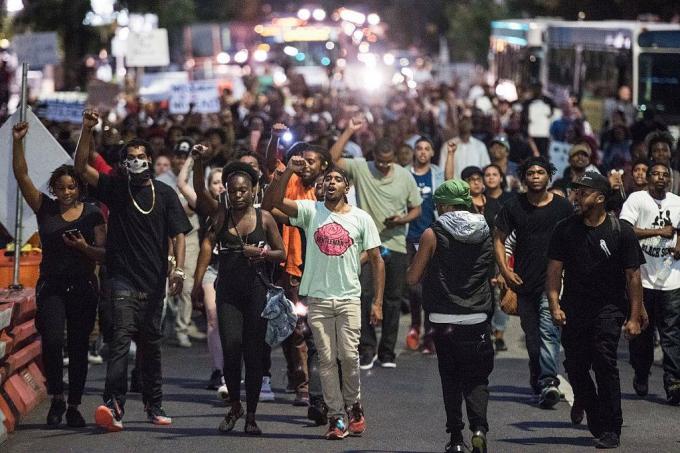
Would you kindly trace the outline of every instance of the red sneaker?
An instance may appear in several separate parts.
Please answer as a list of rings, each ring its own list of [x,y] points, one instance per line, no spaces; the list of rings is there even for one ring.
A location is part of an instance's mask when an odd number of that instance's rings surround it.
[[[98,406],[95,412],[95,419],[96,425],[104,429],[109,432],[119,432],[123,430],[122,413],[117,403],[113,401],[109,401],[107,404]]]
[[[336,417],[332,417],[330,420],[328,429],[324,437],[328,440],[339,440],[343,439],[348,436],[349,433],[346,426],[344,422],[341,418]]]
[[[411,328],[408,333],[406,339],[406,344],[408,349],[412,350],[417,351],[419,346],[419,331],[415,328]]]
[[[147,416],[148,420],[155,425],[163,426],[172,425],[172,419],[167,415],[162,407],[158,405],[154,405],[146,407]]]
[[[360,403],[356,402],[349,411],[349,431],[350,435],[355,436],[360,436],[366,429],[366,424],[363,409]]]

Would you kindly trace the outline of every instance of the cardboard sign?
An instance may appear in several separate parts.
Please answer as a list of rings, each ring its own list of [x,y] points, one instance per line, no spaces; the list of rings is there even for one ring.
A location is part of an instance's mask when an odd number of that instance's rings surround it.
[[[569,150],[571,149],[572,145],[566,142],[552,141],[551,140],[548,153],[550,161],[557,169],[556,175],[556,179],[561,178],[565,170],[569,165]]]
[[[58,50],[57,32],[45,32],[43,33],[28,33],[15,36],[12,42],[12,46],[16,53],[19,63],[27,62],[33,68],[41,67],[50,64],[58,64],[60,60]]]
[[[102,111],[112,110],[116,108],[118,103],[118,97],[120,90],[119,86],[117,84],[104,82],[99,80],[93,80],[88,84],[87,95],[87,105]]]
[[[170,114],[185,114],[189,112],[191,102],[195,104],[193,113],[216,113],[220,111],[220,104],[219,93],[217,87],[217,82],[214,80],[202,80],[200,81],[195,81],[185,84],[176,84],[172,85],[169,107]]]
[[[130,31],[127,41],[126,58],[126,64],[130,67],[143,67],[166,66],[170,64],[167,29],[155,29],[147,32],[134,32]]]
[[[69,156],[31,110],[29,108],[26,119],[29,124],[29,129],[25,139],[25,153],[29,175],[35,186],[43,193],[48,194],[47,184],[53,170],[63,164],[72,164],[72,160]],[[6,165],[0,165],[0,221],[10,234],[14,234],[16,198],[18,188],[11,164]],[[17,110],[0,128],[0,162],[10,163],[12,159],[12,127],[19,121],[19,114]],[[37,230],[36,216],[24,199],[23,201],[22,241],[27,241]]]

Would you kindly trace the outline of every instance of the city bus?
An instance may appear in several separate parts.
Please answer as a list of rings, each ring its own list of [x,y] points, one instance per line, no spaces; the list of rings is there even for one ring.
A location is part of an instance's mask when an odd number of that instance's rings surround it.
[[[629,21],[566,21],[550,19],[497,21],[492,23],[490,55],[490,68],[494,77],[512,80],[520,89],[540,81],[548,92],[561,100],[568,94],[575,95],[581,102],[594,128],[599,130],[603,123],[604,101],[615,97],[619,86],[628,85],[632,92],[632,102],[642,110],[653,109],[662,120],[675,126],[680,123],[680,25]]]

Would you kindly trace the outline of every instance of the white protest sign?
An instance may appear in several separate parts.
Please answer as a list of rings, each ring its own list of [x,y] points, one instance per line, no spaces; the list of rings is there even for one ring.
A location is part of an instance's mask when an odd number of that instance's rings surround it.
[[[41,67],[48,64],[59,64],[59,60],[57,32],[44,32],[42,33],[28,33],[15,36],[12,41],[12,46],[16,53],[19,62],[26,62],[33,67]]]
[[[220,101],[216,80],[202,80],[200,81],[193,81],[186,84],[176,84],[172,85],[169,106],[169,110],[171,114],[184,114],[189,113],[190,103],[195,103],[193,113],[216,113],[220,111]]]
[[[555,167],[557,169],[556,176],[557,179],[561,178],[565,170],[569,165],[569,151],[572,145],[568,143],[564,142],[556,141],[551,141],[549,148],[549,157],[550,161]]]
[[[49,194],[47,184],[53,170],[63,164],[72,164],[72,160],[69,156],[31,110],[29,108],[26,119],[29,124],[29,129],[25,139],[25,153],[29,175],[35,186],[43,193]],[[12,128],[19,120],[19,114],[17,110],[0,128],[0,162],[4,163],[0,165],[0,221],[10,234],[14,234],[15,222],[17,183],[12,170]],[[23,199],[22,241],[27,241],[37,230],[36,216]]]
[[[155,102],[164,101],[170,99],[172,86],[174,84],[183,84],[189,81],[188,73],[184,71],[176,71],[172,72],[148,73],[142,74],[141,84],[139,91],[140,96],[145,100]]]
[[[127,48],[125,53],[127,66],[132,67],[143,67],[166,66],[170,64],[167,29],[154,29],[146,32],[136,32],[130,31],[127,40]]]

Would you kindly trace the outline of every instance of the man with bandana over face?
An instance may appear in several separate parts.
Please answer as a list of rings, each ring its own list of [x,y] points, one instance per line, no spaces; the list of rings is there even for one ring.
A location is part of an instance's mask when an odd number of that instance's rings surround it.
[[[96,424],[110,432],[123,430],[122,420],[127,390],[127,358],[132,338],[137,341],[141,367],[144,409],[150,422],[157,425],[169,425],[171,421],[162,408],[161,343],[162,336],[161,321],[169,261],[173,261],[174,267],[169,275],[169,294],[175,295],[182,291],[184,277],[185,235],[192,229],[175,191],[166,184],[152,179],[151,145],[143,140],[136,139],[127,143],[121,150],[121,171],[114,175],[101,174],[87,163],[91,151],[92,129],[100,120],[96,111],[86,110],[83,114],[82,130],[75,157],[76,173],[93,188],[93,195],[110,209],[106,249],[106,264],[110,280],[111,296],[108,306],[111,325],[110,359],[108,363],[103,405],[97,408],[95,415]],[[174,255],[169,258],[170,243]]]

